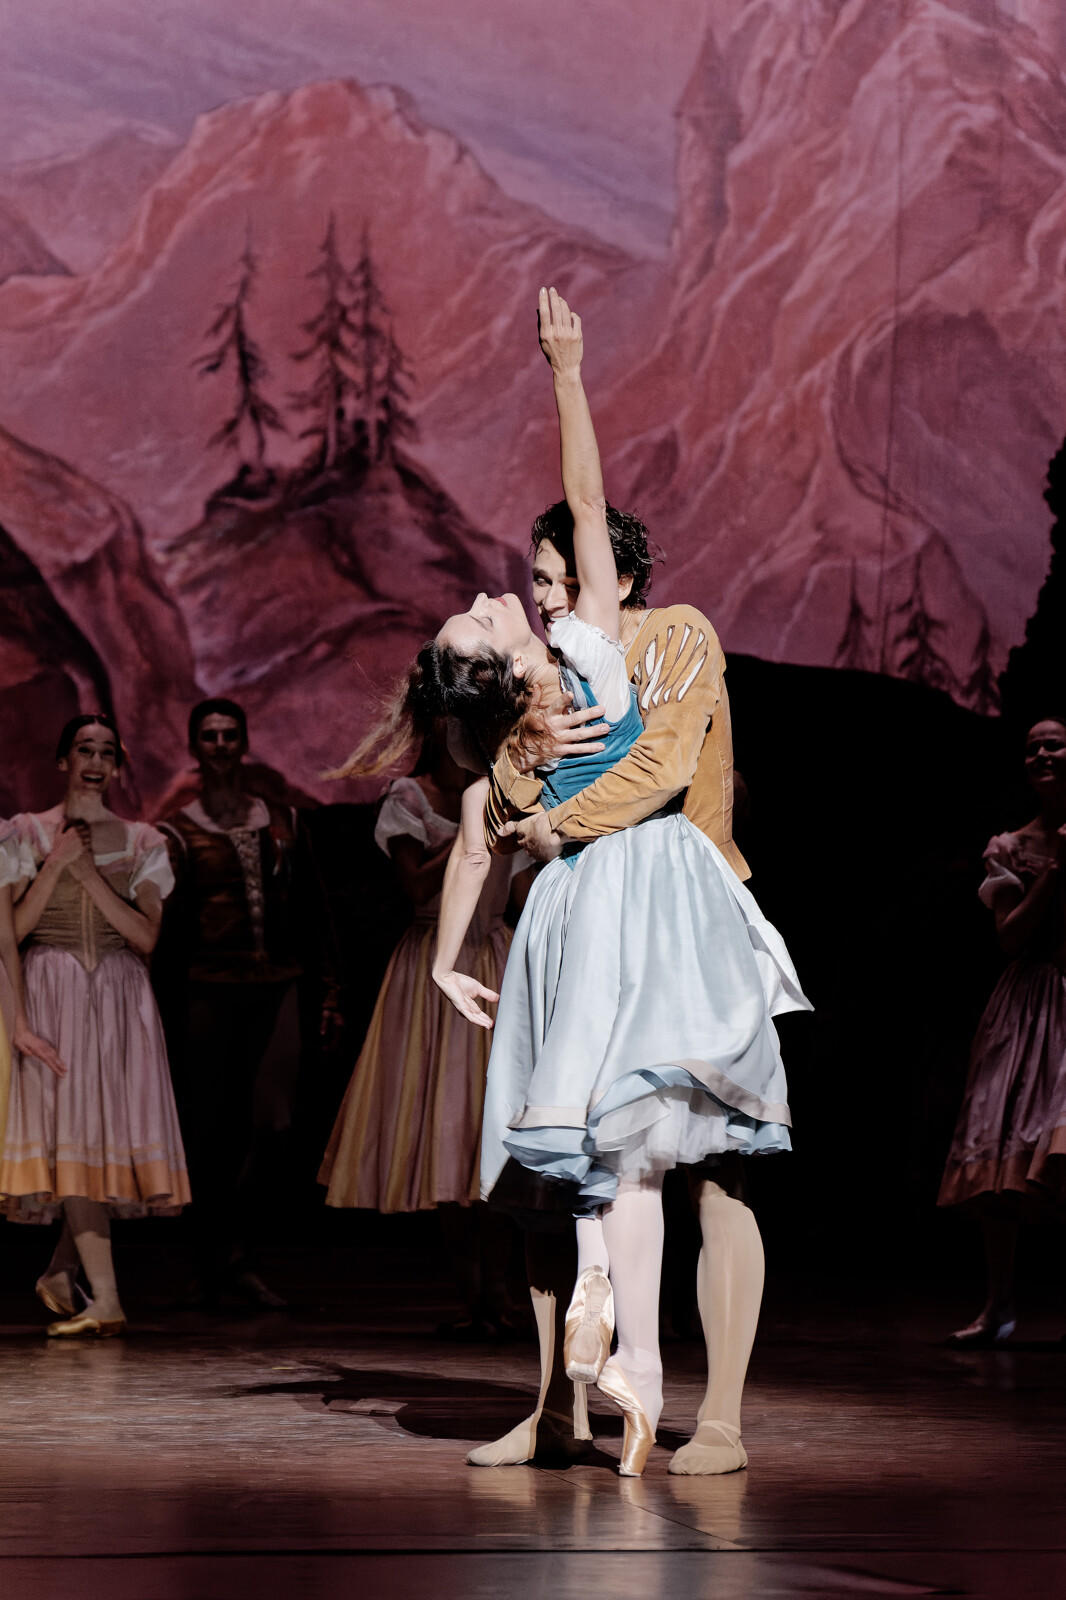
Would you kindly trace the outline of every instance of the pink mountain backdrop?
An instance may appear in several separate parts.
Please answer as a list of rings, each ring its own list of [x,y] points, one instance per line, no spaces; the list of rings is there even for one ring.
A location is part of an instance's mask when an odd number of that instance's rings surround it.
[[[558,6],[524,50],[517,3],[512,33],[486,33],[487,6],[467,0],[476,46],[450,81],[432,65],[454,60],[457,21],[428,23],[421,55],[400,52],[389,11],[370,6],[358,50],[269,47],[267,0],[244,10],[219,1],[214,52],[188,30],[175,43],[168,82],[136,97],[138,47],[149,74],[149,38],[132,37],[122,82],[101,73],[92,104],[27,23],[18,93],[38,100],[0,175],[0,722],[28,751],[7,799],[39,800],[56,722],[76,706],[112,700],[135,756],[136,803],[151,807],[180,761],[183,714],[198,693],[234,693],[249,706],[258,755],[319,796],[340,796],[317,775],[344,754],[417,644],[479,587],[521,586],[530,517],[559,492],[550,387],[534,341],[533,300],[541,282],[557,282],[586,318],[589,379],[611,498],[642,512],[666,558],[653,592],[701,604],[731,649],[789,662],[857,667],[921,678],[980,710],[994,710],[994,678],[1031,614],[1049,557],[1043,473],[1066,428],[1063,283],[1066,201],[1066,30],[1051,4],[735,2],[663,6],[656,52],[651,7],[627,37],[593,5],[568,53],[542,44]],[[240,413],[235,358],[240,341],[258,363]],[[584,79],[579,66],[599,21],[599,47]],[[367,79],[382,64],[395,67],[389,87]]]

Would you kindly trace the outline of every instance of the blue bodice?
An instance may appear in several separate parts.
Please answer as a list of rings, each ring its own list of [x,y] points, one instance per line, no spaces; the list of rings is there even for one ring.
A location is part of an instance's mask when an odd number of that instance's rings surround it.
[[[561,804],[586,788],[620,761],[643,731],[643,725],[637,703],[636,693],[633,689],[628,710],[620,721],[611,725],[603,740],[604,748],[602,752],[566,758],[544,775],[540,801],[545,810]],[[568,686],[575,690],[574,699],[575,706],[596,704],[596,699],[588,682],[571,670],[568,674]]]

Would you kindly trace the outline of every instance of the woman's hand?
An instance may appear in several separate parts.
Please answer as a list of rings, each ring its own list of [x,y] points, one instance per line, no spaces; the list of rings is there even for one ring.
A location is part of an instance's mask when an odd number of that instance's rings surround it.
[[[90,850],[90,838],[87,824],[69,821],[57,835],[44,862],[60,871],[67,869],[74,871],[75,865]]]
[[[554,288],[542,288],[539,293],[538,306],[538,324],[540,346],[555,373],[561,375],[576,375],[580,373],[583,350],[582,326],[580,317],[571,312],[567,304]]]
[[[62,1078],[67,1075],[67,1068],[52,1045],[30,1030],[24,1016],[20,1016],[16,1020],[12,1036],[12,1045],[21,1055],[38,1061],[50,1070],[55,1076]]]
[[[476,1003],[479,998],[493,1003],[499,1000],[499,995],[485,987],[472,977],[453,971],[434,971],[433,980],[461,1015],[474,1024],[491,1030],[493,1024],[492,1020]]]
[[[565,841],[561,835],[553,831],[546,810],[540,809],[530,815],[507,823],[500,830],[500,836],[515,836],[519,847],[527,852],[534,861],[543,864],[551,862],[560,855]]]
[[[605,747],[601,739],[610,731],[609,723],[602,721],[603,708],[597,705],[581,709],[572,708],[573,695],[566,692],[555,709],[542,714],[546,737],[538,738],[535,747],[522,745],[516,741],[508,753],[516,771],[529,775],[545,762],[562,760],[567,757],[601,753]]]

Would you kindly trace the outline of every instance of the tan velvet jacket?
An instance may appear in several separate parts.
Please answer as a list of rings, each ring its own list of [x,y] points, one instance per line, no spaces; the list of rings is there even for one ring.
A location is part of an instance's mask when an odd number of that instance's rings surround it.
[[[741,879],[750,877],[750,869],[732,840],[733,762],[729,701],[724,681],[725,659],[718,638],[706,617],[689,605],[649,609],[627,653],[627,664],[645,723],[644,732],[620,762],[573,798],[547,812],[553,828],[569,840],[587,840],[625,828],[647,818],[684,792],[683,813],[712,840]],[[519,773],[505,753],[493,768],[485,825],[490,845],[507,816],[536,809],[541,787],[539,778]]]

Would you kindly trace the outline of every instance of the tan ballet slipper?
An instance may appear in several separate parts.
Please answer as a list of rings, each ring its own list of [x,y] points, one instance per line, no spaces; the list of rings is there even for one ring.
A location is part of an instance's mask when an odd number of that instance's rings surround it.
[[[706,1476],[731,1473],[746,1468],[749,1459],[741,1442],[740,1429],[726,1423],[717,1421],[700,1422],[692,1439],[675,1453],[668,1465],[668,1472],[675,1475]]]

